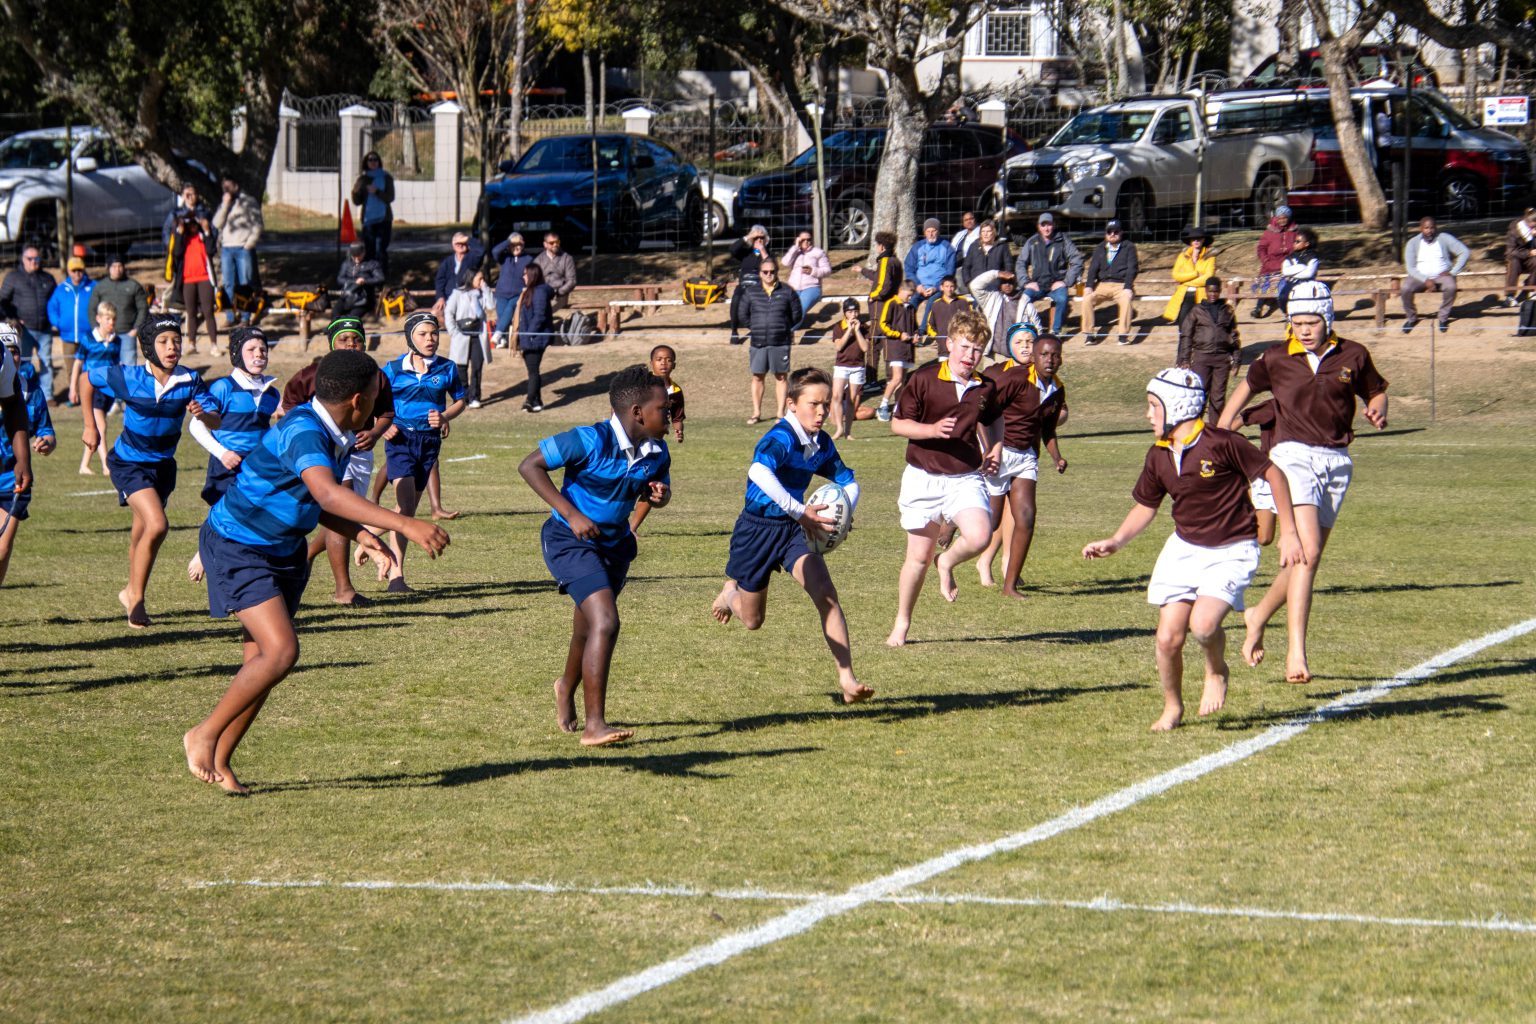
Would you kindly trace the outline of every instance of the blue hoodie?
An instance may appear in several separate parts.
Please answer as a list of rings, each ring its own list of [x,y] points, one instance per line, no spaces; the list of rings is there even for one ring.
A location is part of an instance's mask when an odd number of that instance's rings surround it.
[[[936,289],[944,277],[954,274],[956,258],[955,251],[948,240],[941,238],[930,243],[926,238],[919,239],[907,252],[904,263],[905,276],[916,281],[918,285]]]
[[[90,333],[93,327],[89,311],[91,294],[96,282],[88,277],[83,277],[81,284],[77,287],[67,275],[65,280],[56,287],[48,300],[47,309],[49,319],[59,333],[61,340],[67,343],[77,343],[81,337]]]

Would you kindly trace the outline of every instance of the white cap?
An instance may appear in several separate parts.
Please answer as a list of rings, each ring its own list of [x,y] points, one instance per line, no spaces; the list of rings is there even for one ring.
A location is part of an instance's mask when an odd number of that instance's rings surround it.
[[[1168,368],[1155,375],[1147,386],[1147,392],[1160,402],[1164,411],[1164,437],[1169,436],[1177,424],[1198,418],[1203,412],[1206,402],[1206,393],[1199,376],[1189,369]]]
[[[1287,299],[1286,315],[1289,319],[1299,315],[1315,315],[1323,319],[1329,332],[1333,331],[1334,307],[1330,290],[1325,283],[1314,280],[1298,282],[1290,292]]]

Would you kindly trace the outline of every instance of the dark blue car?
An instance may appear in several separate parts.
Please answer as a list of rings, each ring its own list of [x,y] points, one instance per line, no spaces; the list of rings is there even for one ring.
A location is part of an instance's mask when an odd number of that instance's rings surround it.
[[[686,245],[698,245],[702,237],[703,207],[697,170],[669,147],[649,137],[622,133],[547,137],[532,144],[519,161],[502,163],[502,178],[486,183],[479,219],[488,237],[496,241],[515,231],[528,235],[550,230],[558,232],[570,248],[586,244],[592,237],[594,141],[596,149],[597,205],[596,232],[603,248],[632,252],[645,239],[660,239]]]

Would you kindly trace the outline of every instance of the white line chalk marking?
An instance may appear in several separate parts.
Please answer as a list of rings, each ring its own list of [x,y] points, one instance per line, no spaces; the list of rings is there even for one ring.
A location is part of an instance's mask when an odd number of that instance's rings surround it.
[[[486,454],[481,453],[473,455],[441,460],[446,463],[458,463],[472,461],[483,460],[490,457]]]
[[[1196,905],[1184,903],[1138,904],[1103,896],[1088,901],[1029,897],[996,897],[979,894],[930,892],[882,897],[871,903],[909,905],[969,905],[1077,910],[1106,913],[1140,913],[1366,925],[1405,928],[1472,930],[1536,935],[1536,922],[1504,919],[1446,919]],[[266,881],[260,879],[243,881],[226,880],[195,883],[194,888],[242,887],[269,889],[349,889],[373,891],[403,890],[412,891],[533,893],[538,894],[717,899],[722,901],[807,903],[830,897],[827,893],[783,892],[748,888],[711,890],[680,886],[655,885],[587,887],[535,882]]]
[[[680,979],[703,968],[720,964],[746,952],[799,935],[826,919],[846,914],[963,866],[1050,839],[1116,813],[1229,765],[1237,764],[1302,734],[1315,723],[1339,717],[1489,648],[1536,630],[1536,617],[1454,647],[1384,681],[1358,689],[1252,737],[1125,788],[1025,830],[986,843],[960,848],[855,886],[842,893],[819,897],[757,926],[731,934],[545,1010],[507,1019],[514,1024],[570,1024]]]
[[[118,493],[115,489],[109,489],[105,490],[96,490],[81,492],[72,492],[67,496],[76,497],[91,496],[114,495]]]

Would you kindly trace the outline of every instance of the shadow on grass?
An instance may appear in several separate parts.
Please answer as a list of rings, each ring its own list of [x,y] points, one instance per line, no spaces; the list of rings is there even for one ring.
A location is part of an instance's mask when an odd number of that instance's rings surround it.
[[[259,793],[353,788],[357,789],[457,787],[535,772],[593,768],[616,769],[674,778],[715,779],[729,777],[729,773],[710,769],[739,760],[768,758],[820,752],[820,747],[792,747],[768,750],[738,752],[716,751],[696,751],[662,755],[629,755],[613,752],[586,752],[567,758],[545,758],[476,764],[432,772],[367,775],[260,785]]]
[[[121,526],[90,528],[68,528],[52,527],[49,532],[54,534],[69,535],[86,535],[127,533],[131,528],[131,523],[125,520]],[[202,523],[188,525],[172,525],[168,526],[168,532],[175,533],[200,530]]]
[[[984,636],[969,636],[938,639],[908,640],[907,646],[934,644],[985,642],[1000,643],[1033,642],[1065,644],[1105,643],[1134,638],[1147,638],[1155,636],[1157,630],[1152,627],[1118,627],[1114,628],[1050,631],[1031,633]]]
[[[1508,710],[1508,705],[1500,702],[1501,694],[1445,695],[1376,702],[1358,706],[1330,710],[1315,714],[1304,711],[1274,710],[1233,717],[1215,723],[1218,729],[1226,731],[1246,731],[1290,722],[1294,720],[1329,721],[1350,717],[1382,719],[1414,715],[1437,714],[1445,718],[1455,718],[1474,713],[1490,713]]]
[[[1482,582],[1452,582],[1433,584],[1426,584],[1409,582],[1385,584],[1361,585],[1329,585],[1314,588],[1316,594],[1351,595],[1382,593],[1430,592],[1448,589],[1479,589],[1498,588],[1521,585],[1524,581],[1518,580],[1494,580]]]
[[[634,723],[646,727],[708,727],[706,731],[688,738],[705,738],[729,732],[747,732],[789,725],[848,719],[881,723],[897,722],[959,712],[984,711],[1055,704],[1081,696],[1141,689],[1138,684],[1122,683],[1088,687],[1029,688],[1017,690],[908,695],[888,698],[877,696],[870,702],[852,706],[843,706],[840,694],[828,694],[835,707],[827,710],[771,713],[718,720],[694,719]]]
[[[582,365],[578,362],[551,368],[541,374],[541,389],[547,387],[551,384],[580,374]],[[527,382],[526,378],[483,398],[483,405],[488,406],[511,400],[520,394],[526,397],[527,391]],[[601,392],[592,392],[592,394],[607,394],[607,381],[613,374],[606,374],[597,379],[603,382]],[[565,399],[545,403],[545,408],[550,408],[562,403]],[[578,397],[591,397],[587,393]]]
[[[153,671],[122,673],[102,677],[66,680],[47,679],[5,680],[0,682],[0,689],[15,690],[12,696],[30,697],[89,692],[100,689],[133,684],[169,682],[190,678],[229,679],[241,668],[238,663],[222,665],[197,666]],[[340,661],[295,666],[288,678],[311,671],[364,667],[372,663],[357,661]],[[70,671],[84,666],[53,670]]]
[[[1144,575],[1117,578],[1090,580],[1075,584],[1056,584],[1050,585],[1026,584],[1023,589],[1028,592],[1054,596],[1101,596],[1114,594],[1139,592],[1145,590],[1149,576]]]
[[[1149,430],[1145,428],[1139,429],[1126,429],[1076,433],[1072,432],[1063,432],[1060,436],[1064,439],[1077,439],[1105,437],[1143,436],[1149,434]]]
[[[1357,434],[1356,439],[1360,441],[1367,441],[1372,438],[1381,438],[1414,434],[1424,432],[1429,428],[1423,427],[1414,427],[1410,428],[1397,428],[1378,431],[1368,431]]]

